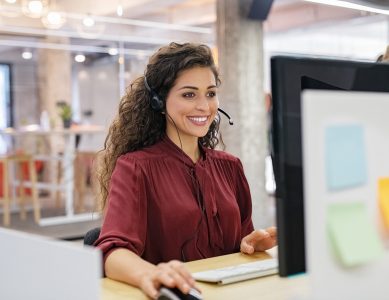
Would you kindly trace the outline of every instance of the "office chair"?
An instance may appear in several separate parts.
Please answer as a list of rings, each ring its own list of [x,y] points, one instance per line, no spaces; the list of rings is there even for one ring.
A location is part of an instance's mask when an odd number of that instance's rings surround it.
[[[97,227],[90,230],[85,234],[83,243],[86,245],[92,246],[99,237],[101,229],[100,227]]]

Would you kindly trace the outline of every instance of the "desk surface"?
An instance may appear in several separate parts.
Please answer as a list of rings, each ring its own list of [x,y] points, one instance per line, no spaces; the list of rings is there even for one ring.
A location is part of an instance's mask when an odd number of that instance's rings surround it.
[[[258,300],[256,299],[275,300],[279,300],[300,299],[305,298],[308,293],[308,287],[306,275],[302,275],[291,278],[281,278],[276,275],[254,279],[222,286],[206,283],[198,283],[203,295],[204,299],[221,299],[226,300],[233,299]],[[257,253],[251,256],[246,255],[239,253],[190,262],[186,264],[188,268],[191,272],[195,272],[234,265],[271,257],[266,253]],[[102,280],[102,300],[121,300],[136,299],[147,300],[148,298],[138,289],[122,283],[106,278]]]

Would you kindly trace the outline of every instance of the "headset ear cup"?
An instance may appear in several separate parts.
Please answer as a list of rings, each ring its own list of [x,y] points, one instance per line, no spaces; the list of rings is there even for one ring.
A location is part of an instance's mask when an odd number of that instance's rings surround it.
[[[159,97],[157,93],[151,88],[150,87],[147,81],[146,75],[144,78],[144,83],[147,90],[151,95],[152,96],[150,101],[151,107],[154,111],[158,112],[162,112],[163,111],[165,107],[164,103]]]
[[[153,95],[152,99],[151,100],[151,106],[154,111],[159,112],[163,110],[164,108],[164,104],[162,100],[156,95]]]

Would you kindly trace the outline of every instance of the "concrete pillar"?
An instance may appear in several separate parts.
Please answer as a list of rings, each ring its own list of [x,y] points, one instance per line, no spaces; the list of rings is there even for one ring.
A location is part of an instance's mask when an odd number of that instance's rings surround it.
[[[273,204],[265,191],[265,158],[268,153],[267,126],[263,87],[263,29],[262,22],[248,19],[247,15],[252,1],[246,0],[217,0],[217,32],[218,60],[222,83],[219,95],[220,106],[232,115],[234,122],[234,126],[229,126],[227,121],[223,118],[221,131],[227,147],[226,151],[238,156],[241,160],[249,183],[253,202],[253,221],[256,228],[264,227],[274,224],[272,209]]]
[[[49,114],[51,126],[55,128],[63,128],[63,123],[59,115],[59,110],[56,105],[57,101],[64,101],[71,104],[72,100],[72,57],[70,52],[63,50],[39,49],[38,54],[37,74],[38,76],[38,99],[40,112],[46,110]],[[49,160],[45,169],[44,179],[55,185],[59,176],[64,177],[66,166],[63,162],[61,166],[57,160]],[[60,135],[53,135],[44,142],[46,148],[37,151],[54,155],[60,152],[65,152],[64,138]],[[44,42],[51,43],[59,43],[68,44],[69,40],[67,38],[47,37]],[[51,190],[51,199],[57,198],[60,195]],[[66,182],[74,179],[62,179]]]
[[[72,91],[71,87],[72,81],[71,82],[72,61],[70,51],[46,49],[39,49],[38,56],[38,71],[39,89],[38,96],[39,94],[40,111],[47,110],[56,128],[62,126],[61,120],[58,114],[58,109],[56,106],[56,101],[64,101],[71,104]],[[62,43],[67,44],[69,40],[65,38],[47,37],[44,42],[51,43]]]

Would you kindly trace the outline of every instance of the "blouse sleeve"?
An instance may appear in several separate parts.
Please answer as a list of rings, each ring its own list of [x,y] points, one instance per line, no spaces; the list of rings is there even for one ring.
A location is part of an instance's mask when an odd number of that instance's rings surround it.
[[[241,223],[241,238],[242,238],[252,232],[254,229],[252,221],[252,203],[250,191],[249,187],[243,168],[241,161],[238,158],[238,167],[236,179],[237,193],[237,199],[240,211],[242,225]]]
[[[102,250],[104,261],[112,251],[118,248],[126,248],[140,256],[143,252],[146,235],[147,221],[147,203],[145,183],[140,166],[132,159],[124,156],[118,159],[111,178],[106,212],[101,232],[99,239],[95,242],[95,246]]]

